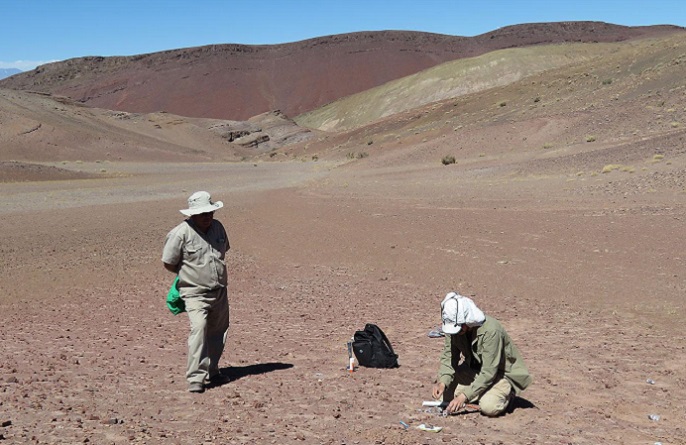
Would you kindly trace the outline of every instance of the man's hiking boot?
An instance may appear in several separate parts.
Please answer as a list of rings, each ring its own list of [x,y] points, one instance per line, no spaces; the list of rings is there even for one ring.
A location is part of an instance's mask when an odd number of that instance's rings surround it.
[[[192,393],[203,393],[205,390],[205,386],[203,383],[199,382],[191,382],[188,387],[188,391]]]
[[[231,378],[227,375],[220,372],[216,374],[209,378],[209,385],[214,386],[219,386],[230,383],[231,382]]]

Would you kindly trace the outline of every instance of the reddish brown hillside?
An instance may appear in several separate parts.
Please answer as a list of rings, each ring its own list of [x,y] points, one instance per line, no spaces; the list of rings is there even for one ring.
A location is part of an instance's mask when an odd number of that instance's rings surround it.
[[[496,49],[559,42],[609,42],[684,30],[674,26],[628,27],[595,22],[562,22],[511,26],[471,38],[414,32],[389,31],[356,33],[324,37],[287,44],[255,46],[228,44],[174,50],[142,55],[122,57],[83,57],[41,66],[34,70],[0,82],[2,88],[33,90],[67,96],[96,107],[142,113],[161,111],[187,116],[243,120],[267,111],[279,109],[289,116],[294,116],[340,98],[422,70],[450,60],[479,55]]]

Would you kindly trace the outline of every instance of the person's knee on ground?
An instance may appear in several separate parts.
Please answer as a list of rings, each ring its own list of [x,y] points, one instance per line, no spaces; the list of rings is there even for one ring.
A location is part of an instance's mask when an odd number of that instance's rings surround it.
[[[485,393],[481,397],[479,402],[480,408],[482,414],[491,417],[495,417],[504,413],[507,409],[511,399],[514,395],[512,391],[512,387],[508,381],[503,378],[498,381]]]
[[[508,404],[509,400],[502,401],[498,399],[492,398],[482,398],[479,404],[481,414],[490,417],[496,417],[502,415],[506,411]]]

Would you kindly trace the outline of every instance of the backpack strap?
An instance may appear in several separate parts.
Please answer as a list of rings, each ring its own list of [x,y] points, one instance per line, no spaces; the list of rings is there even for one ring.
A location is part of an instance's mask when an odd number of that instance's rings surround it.
[[[386,345],[392,354],[396,355],[388,339],[383,331],[379,327],[371,323],[366,325],[365,330],[375,337],[378,341]]]

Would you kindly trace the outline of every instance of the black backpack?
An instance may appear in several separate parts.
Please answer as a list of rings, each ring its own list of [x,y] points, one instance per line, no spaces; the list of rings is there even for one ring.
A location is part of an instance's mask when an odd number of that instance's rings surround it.
[[[374,324],[368,323],[362,331],[356,331],[353,337],[353,344],[352,342],[353,351],[358,361],[359,365],[367,367],[378,368],[394,368],[399,366],[397,361],[398,355],[394,353],[393,349],[388,339],[382,330]]]

